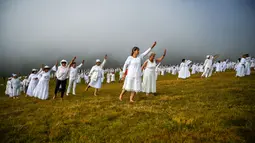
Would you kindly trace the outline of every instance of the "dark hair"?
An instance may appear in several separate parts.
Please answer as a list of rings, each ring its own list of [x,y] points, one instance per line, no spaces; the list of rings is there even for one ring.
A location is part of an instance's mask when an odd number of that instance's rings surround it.
[[[76,62],[71,63],[74,64],[76,64]]]
[[[220,61],[217,62],[220,63]]]
[[[238,58],[239,63],[241,60],[241,58]]]
[[[182,62],[185,62],[185,59],[182,59]]]
[[[139,48],[138,47],[134,47],[132,48],[131,57],[133,55],[134,51],[139,50]]]

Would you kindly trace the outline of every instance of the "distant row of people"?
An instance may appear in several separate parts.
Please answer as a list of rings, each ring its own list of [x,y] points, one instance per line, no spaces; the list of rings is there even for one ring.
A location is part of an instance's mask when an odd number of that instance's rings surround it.
[[[84,60],[77,66],[75,61],[76,57],[73,58],[69,63],[65,60],[61,60],[59,64],[57,61],[53,67],[42,65],[39,71],[34,68],[29,76],[24,78],[22,83],[20,75],[14,74],[8,79],[5,92],[9,97],[16,98],[20,95],[21,91],[25,93],[27,97],[35,97],[44,100],[48,99],[49,95],[49,83],[50,79],[55,77],[56,83],[53,99],[56,98],[59,91],[63,100],[64,94],[68,96],[72,91],[72,95],[76,95],[76,84],[81,82],[82,77],[87,85],[84,91],[88,91],[90,87],[94,87],[94,95],[97,96],[98,92],[106,78],[106,83],[116,82],[116,74],[119,74],[118,82],[124,81],[122,90],[119,96],[119,100],[122,101],[123,97],[127,91],[131,92],[130,98],[130,102],[134,102],[134,97],[138,92],[143,92],[147,95],[151,94],[156,95],[156,82],[159,74],[163,76],[167,73],[174,75],[178,74],[179,79],[188,79],[192,74],[201,73],[201,78],[206,78],[211,77],[214,71],[215,73],[224,72],[228,69],[232,69],[236,70],[236,76],[239,77],[250,75],[251,71],[250,69],[255,67],[254,65],[255,60],[251,58],[248,54],[243,55],[237,62],[231,62],[227,60],[215,62],[219,55],[207,55],[204,63],[194,63],[190,60],[183,59],[180,65],[171,65],[173,66],[160,65],[166,55],[166,51],[165,49],[163,55],[156,59],[156,53],[150,51],[158,44],[155,41],[151,47],[141,54],[139,54],[140,50],[138,47],[134,47],[125,62],[123,68],[109,69],[104,69],[107,60],[107,56],[106,54],[102,63],[100,59],[96,59],[96,64],[89,70],[82,71],[81,68],[84,64]],[[144,58],[148,55],[148,59]],[[141,61],[145,59],[145,63]]]

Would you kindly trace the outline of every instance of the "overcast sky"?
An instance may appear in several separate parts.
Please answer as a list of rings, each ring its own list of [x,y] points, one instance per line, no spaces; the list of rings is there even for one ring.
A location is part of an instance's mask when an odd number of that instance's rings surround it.
[[[0,0],[0,60],[4,61],[0,73],[0,75],[8,75],[13,72],[27,72],[34,68],[39,68],[41,62],[51,66],[58,60],[65,59],[70,60],[73,56],[77,56],[77,63],[84,59],[86,67],[92,66],[97,58],[102,58],[106,52],[109,56],[110,64],[115,66],[123,65],[124,61],[130,54],[133,46],[139,46],[142,52],[147,48],[155,41],[159,42],[154,51],[160,56],[163,52],[164,47],[168,50],[164,64],[173,64],[180,63],[181,59],[185,58],[195,61],[203,61],[207,54],[220,54],[222,59],[227,58],[235,60],[242,54],[247,53],[255,56],[255,4],[254,0]]]

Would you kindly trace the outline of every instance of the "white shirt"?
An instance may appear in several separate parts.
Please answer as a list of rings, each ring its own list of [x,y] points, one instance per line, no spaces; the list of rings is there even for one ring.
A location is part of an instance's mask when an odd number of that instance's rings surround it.
[[[83,64],[81,63],[80,65],[74,68],[72,66],[70,69],[69,78],[72,79],[77,79],[78,77],[78,69],[80,69]]]
[[[68,66],[64,67],[63,66],[59,66],[57,71],[56,72],[56,76],[58,80],[66,80],[68,77],[68,73],[70,68]]]

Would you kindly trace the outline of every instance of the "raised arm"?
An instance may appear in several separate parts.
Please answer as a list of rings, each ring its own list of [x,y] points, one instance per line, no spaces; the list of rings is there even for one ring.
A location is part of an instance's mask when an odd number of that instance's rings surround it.
[[[157,42],[155,41],[152,46],[140,55],[142,58],[145,56],[156,46]]]
[[[68,66],[70,68],[73,63],[76,59],[76,57],[74,57],[71,61]]]
[[[84,63],[84,59],[81,64],[78,66],[77,67],[77,68],[81,68]]]
[[[159,63],[163,60],[166,54],[166,50],[165,48],[164,53],[160,58],[156,59],[156,62]]]
[[[103,68],[105,64],[108,57],[109,56],[105,55],[104,60],[100,66],[102,68]]]

